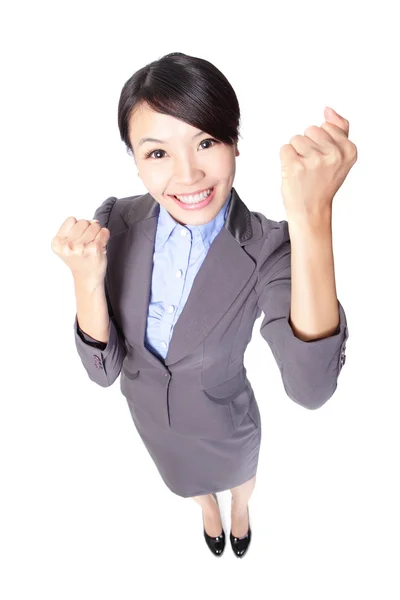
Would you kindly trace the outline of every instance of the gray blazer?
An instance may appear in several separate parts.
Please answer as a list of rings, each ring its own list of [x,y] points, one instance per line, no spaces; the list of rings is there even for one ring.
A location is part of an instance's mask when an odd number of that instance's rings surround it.
[[[340,371],[345,362],[345,350],[348,333],[346,316],[339,301],[340,324],[335,333],[327,338],[305,342],[295,336],[289,324],[291,284],[290,241],[287,221],[276,222],[257,212],[250,211],[232,187],[232,197],[224,226],[214,240],[196,277],[184,308],[175,325],[165,361],[148,350],[144,343],[151,283],[153,252],[160,204],[149,194],[122,198],[109,197],[96,211],[94,217],[112,232],[107,247],[108,263],[105,284],[110,320],[108,344],[101,345],[80,330],[75,316],[74,328],[76,348],[90,379],[102,387],[112,386],[121,372],[120,389],[133,410],[143,411],[160,426],[184,435],[214,439],[232,435],[242,421],[255,397],[243,363],[245,350],[252,337],[254,322],[264,313],[260,331],[270,348],[280,371],[285,391],[292,400],[309,409],[315,409],[323,405],[335,392]]]

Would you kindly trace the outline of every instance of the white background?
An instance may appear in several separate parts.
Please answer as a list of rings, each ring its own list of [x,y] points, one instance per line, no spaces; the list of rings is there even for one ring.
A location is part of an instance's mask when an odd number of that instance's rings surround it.
[[[400,596],[399,387],[399,248],[399,125],[398,58],[400,51],[395,3],[333,2],[123,2],[18,2],[1,11],[2,88],[1,101],[2,174],[1,269],[2,337],[0,443],[1,458],[0,595],[3,599],[97,599],[235,597],[314,600],[380,598],[397,600]],[[277,221],[286,218],[280,192],[280,147],[311,125],[322,125],[327,104],[350,121],[350,138],[358,147],[358,160],[334,199],[333,225],[337,292],[348,318],[347,359],[335,394],[321,409],[311,412],[292,402],[285,394],[277,366],[257,324],[244,360],[262,415],[262,442],[256,487],[249,503],[253,537],[248,554],[239,561],[229,546],[230,491],[218,494],[228,543],[222,558],[213,557],[203,539],[201,509],[193,500],[176,496],[165,486],[136,431],[118,381],[108,389],[90,382],[77,354],[73,334],[75,299],[71,274],[49,245],[66,216],[90,219],[104,199],[146,193],[117,130],[117,104],[123,84],[140,67],[174,50],[210,60],[225,74],[236,91],[243,115],[235,187],[249,208]],[[268,372],[268,395],[263,383]]]

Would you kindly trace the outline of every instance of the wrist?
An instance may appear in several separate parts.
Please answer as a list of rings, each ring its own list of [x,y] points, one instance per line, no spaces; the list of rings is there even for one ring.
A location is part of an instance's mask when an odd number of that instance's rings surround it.
[[[324,213],[320,213],[312,215],[308,214],[304,214],[288,215],[288,225],[289,229],[292,234],[305,233],[308,235],[325,235],[332,231],[332,211]]]
[[[104,290],[104,279],[100,281],[96,280],[91,280],[85,277],[78,275],[73,274],[73,278],[74,282],[75,290],[80,290],[86,293],[96,293],[99,289]]]

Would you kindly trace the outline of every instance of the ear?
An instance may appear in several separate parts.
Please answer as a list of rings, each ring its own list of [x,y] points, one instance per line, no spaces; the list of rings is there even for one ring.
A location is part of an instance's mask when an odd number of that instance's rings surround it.
[[[235,149],[235,155],[236,157],[240,155],[240,152],[239,152],[237,144],[234,146],[236,146]]]

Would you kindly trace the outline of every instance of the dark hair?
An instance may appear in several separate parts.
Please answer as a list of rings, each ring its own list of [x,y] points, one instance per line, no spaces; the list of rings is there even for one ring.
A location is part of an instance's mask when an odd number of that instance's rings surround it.
[[[236,94],[226,77],[211,63],[206,60],[178,52],[174,52],[148,64],[137,71],[127,80],[122,89],[118,106],[118,123],[121,139],[126,145],[128,154],[133,155],[133,150],[129,137],[129,120],[134,110],[142,103],[146,103],[155,111],[172,116],[208,133],[219,141],[231,145],[237,142],[239,137],[240,109]]]

